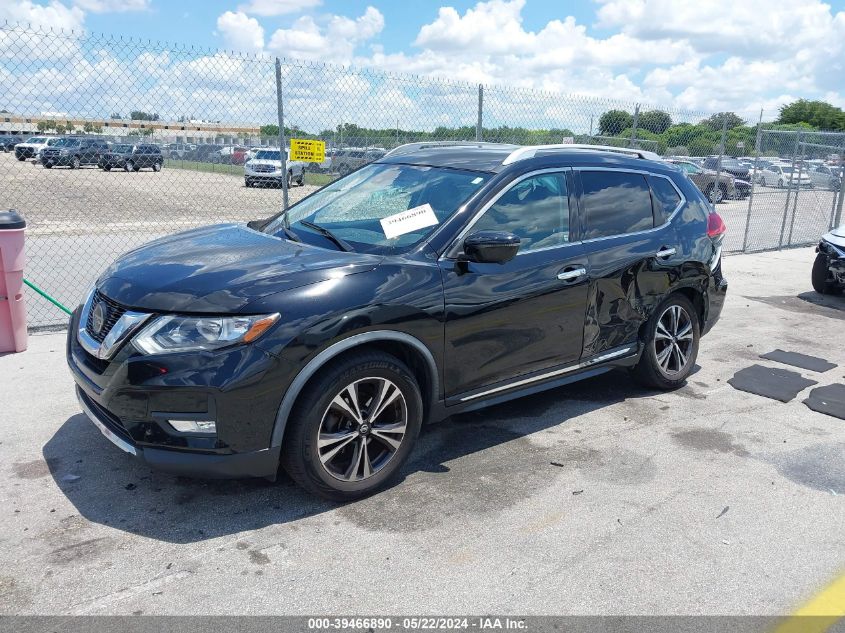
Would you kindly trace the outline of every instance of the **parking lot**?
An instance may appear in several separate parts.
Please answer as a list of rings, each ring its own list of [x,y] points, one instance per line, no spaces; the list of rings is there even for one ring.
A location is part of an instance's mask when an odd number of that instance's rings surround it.
[[[736,390],[726,382],[739,370],[754,364],[785,368],[758,356],[776,348],[818,356],[839,365],[826,373],[796,370],[823,385],[845,380],[845,350],[842,345],[845,298],[817,296],[810,287],[811,249],[728,257],[723,265],[731,285],[722,320],[702,342],[697,371],[682,389],[669,394],[639,388],[622,373],[615,373],[478,412],[456,416],[425,430],[399,484],[364,501],[340,507],[311,497],[288,481],[194,481],[151,472],[109,444],[79,411],[64,358],[64,334],[35,334],[26,353],[0,356],[0,400],[6,407],[0,422],[0,454],[5,484],[0,490],[0,614],[100,614],[517,613],[528,614],[785,614],[812,598],[845,570],[845,427],[842,420],[811,411],[801,402],[809,389],[787,404]],[[84,214],[84,191],[65,184],[71,178],[95,179],[93,175],[20,166],[26,177],[49,178],[46,190],[63,194]],[[185,175],[166,170],[160,174],[95,174],[119,187],[143,187],[142,182],[176,183]],[[270,203],[279,192],[240,190],[232,203],[245,214],[247,200]],[[148,195],[156,217],[166,218],[167,188]],[[224,180],[202,174],[214,195],[224,196]],[[49,226],[49,211],[32,216],[35,228]]]

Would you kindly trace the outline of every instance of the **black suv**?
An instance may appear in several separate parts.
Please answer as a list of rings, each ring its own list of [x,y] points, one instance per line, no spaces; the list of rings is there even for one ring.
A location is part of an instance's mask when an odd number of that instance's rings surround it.
[[[23,142],[24,138],[19,135],[0,135],[0,151],[6,152],[10,152],[14,151],[15,145]]]
[[[67,166],[72,169],[76,169],[84,165],[97,165],[100,159],[101,154],[108,150],[108,143],[101,139],[94,139],[70,137],[58,139],[55,144],[44,148],[41,152],[40,162],[46,168],[51,168],[55,166]]]
[[[719,319],[728,286],[721,272],[721,246],[725,225],[692,182],[671,164],[649,159],[650,153],[585,146],[519,146],[469,143],[451,146],[420,144],[405,146],[304,198],[285,214],[250,223],[209,226],[156,240],[121,257],[102,274],[85,302],[72,314],[66,353],[83,410],[114,444],[150,465],[177,473],[205,476],[255,476],[275,478],[280,465],[309,491],[346,501],[373,492],[395,474],[410,452],[422,423],[625,367],[650,388],[673,389],[682,384],[694,367],[701,337]]]
[[[143,168],[149,168],[157,172],[161,170],[163,165],[163,158],[160,148],[153,144],[115,144],[101,155],[98,163],[100,168],[109,171],[113,168],[121,168],[128,172],[134,171],[136,172]]]

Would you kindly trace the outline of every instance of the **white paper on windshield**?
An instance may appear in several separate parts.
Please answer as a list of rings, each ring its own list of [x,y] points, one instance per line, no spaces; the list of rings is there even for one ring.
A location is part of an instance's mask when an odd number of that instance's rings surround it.
[[[427,227],[438,224],[439,222],[430,204],[427,203],[384,218],[380,220],[381,225],[386,237],[390,239]]]

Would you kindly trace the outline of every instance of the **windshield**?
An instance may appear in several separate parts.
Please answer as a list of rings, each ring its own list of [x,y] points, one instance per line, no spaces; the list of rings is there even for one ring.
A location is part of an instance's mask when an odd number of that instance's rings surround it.
[[[60,147],[71,146],[75,146],[80,144],[80,140],[76,139],[63,138],[56,141],[55,146]]]
[[[44,137],[33,137],[28,139],[26,142],[29,143],[37,144],[44,143],[45,139]]]
[[[261,160],[270,160],[281,161],[281,154],[279,150],[259,150],[256,155],[254,159]]]
[[[332,183],[289,209],[289,220],[294,231],[304,239],[311,230],[298,223],[304,220],[328,229],[359,252],[390,254],[406,250],[428,236],[436,226],[448,218],[490,178],[490,174],[443,168],[394,164],[372,164]],[[262,230],[267,233],[282,234],[284,217],[280,215]]]
[[[793,168],[790,166],[781,166],[780,168],[783,173],[791,173],[793,172]]]
[[[123,144],[120,144],[112,146],[111,151],[118,153],[124,153],[131,152],[133,148],[133,145]]]
[[[725,167],[743,167],[740,162],[734,159],[723,159],[722,162],[722,166]]]

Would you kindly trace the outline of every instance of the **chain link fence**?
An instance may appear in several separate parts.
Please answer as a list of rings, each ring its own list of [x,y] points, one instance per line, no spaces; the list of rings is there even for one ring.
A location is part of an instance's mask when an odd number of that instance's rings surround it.
[[[841,214],[840,167],[845,136],[728,124],[727,116],[502,86],[480,85],[253,55],[199,49],[90,34],[44,31],[20,25],[0,24],[0,150],[0,208],[17,208],[28,220],[28,279],[67,306],[76,306],[101,271],[120,254],[154,238],[204,224],[246,221],[271,215],[282,208],[284,193],[292,204],[319,187],[407,142],[480,140],[519,144],[586,143],[648,149],[677,164],[716,205],[730,228],[725,249],[732,252],[769,249],[814,242]],[[270,156],[291,137],[326,141],[326,159],[319,163],[288,163],[289,180],[281,168],[245,166],[246,162]],[[37,327],[63,326],[66,316],[34,292],[27,296],[30,325]],[[155,145],[161,163],[140,158],[103,165],[103,155]],[[73,161],[80,139],[91,141],[95,149]],[[771,169],[791,167],[794,177],[773,178]],[[39,143],[14,145],[31,138]]]

